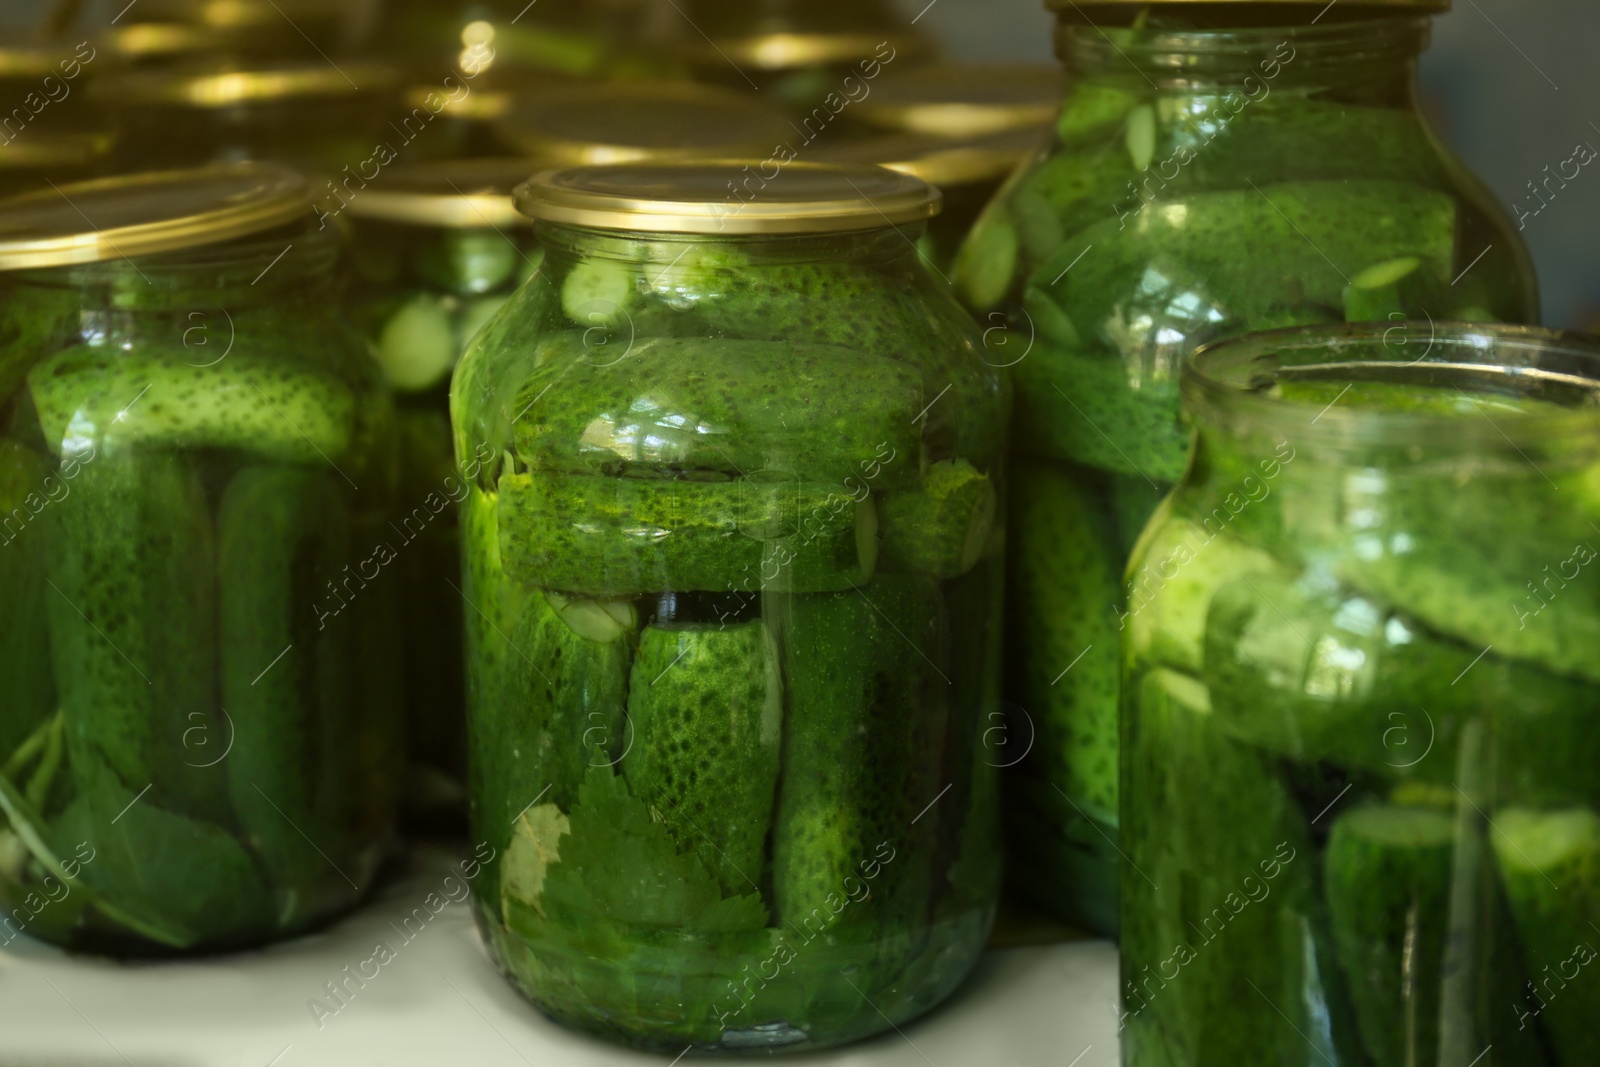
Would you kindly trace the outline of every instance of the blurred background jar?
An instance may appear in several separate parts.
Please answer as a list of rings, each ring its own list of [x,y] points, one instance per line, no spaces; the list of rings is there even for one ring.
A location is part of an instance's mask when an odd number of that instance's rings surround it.
[[[537,269],[542,258],[528,219],[515,209],[512,190],[531,173],[532,163],[515,160],[478,160],[400,168],[350,201],[346,217],[352,281],[348,297],[351,318],[362,330],[396,397],[401,476],[394,523],[404,544],[396,564],[404,588],[403,655],[411,773],[405,801],[407,818],[421,825],[457,830],[466,806],[466,759],[461,646],[462,612],[457,509],[467,489],[453,462],[448,397],[450,375],[471,337]]]
[[[470,345],[451,386],[457,461],[477,471],[462,517],[474,836],[497,854],[473,884],[479,925],[500,968],[545,1011],[565,1024],[668,1054],[816,1049],[867,1036],[922,1013],[951,993],[976,960],[993,918],[998,882],[998,761],[982,748],[998,702],[1006,382],[984,363],[977,327],[919,261],[912,244],[938,193],[892,171],[794,163],[759,190],[737,164],[633,164],[546,171],[518,191],[546,254],[543,265]],[[739,985],[775,962],[783,977]]]
[[[336,238],[315,225],[305,179],[280,167],[245,164],[85,181],[0,204],[0,457],[5,698],[0,703],[0,894],[9,910],[45,896],[61,901],[31,921],[28,933],[62,945],[114,954],[189,953],[259,944],[299,933],[352,907],[371,886],[391,840],[403,758],[395,590],[380,572],[395,462],[391,410],[380,380],[335,300]]]
[[[260,62],[221,59],[167,68],[126,70],[95,81],[92,98],[106,108],[118,140],[118,165],[126,171],[250,159],[290,164],[318,180],[363,175],[393,159],[404,146],[424,133],[428,123],[410,116],[390,128],[399,77],[391,68],[367,62]]]
[[[1020,462],[1011,526],[1009,693],[1038,734],[1031,757],[1007,783],[1015,886],[1021,893],[1100,933],[1116,929],[1117,663],[1124,564],[1148,516],[1188,463],[1190,433],[1179,420],[1178,370],[1197,345],[1252,330],[1303,323],[1421,318],[1522,322],[1538,318],[1538,301],[1530,259],[1504,209],[1435,138],[1417,107],[1416,70],[1437,4],[1417,1],[1363,9],[1270,3],[1229,5],[1107,3],[1058,5],[1057,48],[1073,74],[1050,146],[1012,179],[974,227],[954,266],[957,289],[973,313],[1010,326],[990,333],[992,358],[1009,365],[1019,393],[1013,445]]]
[[[581,85],[552,90],[531,98],[519,98],[497,128],[502,138],[523,156],[547,166],[574,164],[733,158],[767,159],[779,143],[793,138],[793,130],[784,116],[743,93],[687,83],[645,81],[628,83]]]
[[[227,53],[288,59],[346,55],[368,43],[380,12],[380,0],[139,0],[115,16],[115,25],[128,29],[141,26],[162,27],[185,26],[203,30],[215,50]],[[167,31],[148,31],[159,39]]]
[[[49,188],[51,182],[67,183],[101,173],[107,168],[113,143],[109,135],[91,132],[39,132],[0,148],[0,197]]]
[[[796,0],[764,0],[755,4],[716,0],[686,0],[676,18],[662,21],[663,42],[698,79],[740,90],[752,90],[792,112],[805,113],[817,106],[849,76],[875,77],[884,65],[907,65],[926,59],[935,52],[934,43],[886,0],[829,0],[823,3],[803,3]]]
[[[1596,475],[1600,468],[1600,351],[1595,340],[1532,328],[1420,322],[1318,327],[1259,334],[1203,348],[1183,370],[1183,403],[1197,430],[1195,458],[1134,551],[1123,651],[1122,1063],[1132,1067],[1180,1063],[1579,1064],[1594,1062],[1600,986],[1579,971],[1592,961],[1600,883],[1600,668],[1591,652],[1600,636]]]

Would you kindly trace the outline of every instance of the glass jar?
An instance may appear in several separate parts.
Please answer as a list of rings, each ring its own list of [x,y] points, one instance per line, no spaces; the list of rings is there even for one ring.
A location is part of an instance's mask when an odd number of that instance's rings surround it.
[[[950,139],[967,139],[1016,130],[1042,130],[1053,121],[1060,104],[1064,76],[1058,67],[1045,64],[1015,63],[933,63],[890,71],[846,113],[854,124],[887,133],[915,133]]]
[[[1115,931],[1117,855],[1117,603],[1127,553],[1159,500],[1186,468],[1191,436],[1178,420],[1177,380],[1180,361],[1200,343],[1274,326],[1404,318],[1533,322],[1539,310],[1530,258],[1508,218],[1489,193],[1443,149],[1417,108],[1415,69],[1430,28],[1421,3],[1401,2],[1383,8],[1254,3],[1060,6],[1057,48],[1073,73],[1052,144],[1014,178],[981,218],[958,257],[955,282],[970,309],[989,320],[995,360],[1012,365],[1019,395],[1014,441],[1020,490],[1012,496],[1009,697],[1030,719],[1038,742],[1008,790],[1008,822],[1020,891],[1100,933]]]
[[[667,1053],[816,1049],[872,1034],[923,1012],[954,989],[977,959],[993,917],[998,878],[996,759],[981,747],[997,707],[1006,382],[983,362],[977,328],[919,263],[911,242],[938,199],[923,183],[879,169],[792,164],[757,197],[733,201],[737,164],[600,166],[543,173],[519,190],[519,206],[536,219],[545,264],[469,347],[451,386],[457,459],[480,470],[463,511],[473,835],[497,851],[474,885],[480,926],[502,971],[550,1016],[578,1028]]]
[[[350,908],[371,885],[391,833],[400,756],[392,581],[385,581],[392,419],[369,360],[332,300],[336,240],[313,223],[305,179],[281,168],[251,164],[88,181],[0,205],[0,537],[0,645],[6,656],[0,692],[0,939],[25,934],[86,951],[133,955],[224,950],[286,937]]]
[[[1131,1067],[1172,1063],[1575,1064],[1594,1062],[1600,979],[1588,972],[1600,899],[1600,668],[1593,654],[1599,635],[1600,344],[1539,329],[1423,323],[1309,328],[1259,335],[1202,349],[1183,376],[1183,401],[1198,430],[1194,461],[1133,552],[1123,633],[1122,922],[1123,1062]]]
[[[92,133],[49,133],[39,132],[0,148],[0,197],[49,188],[50,183],[61,184],[81,180],[104,170],[112,148],[112,140],[108,135]]]
[[[685,0],[681,18],[669,22],[670,46],[698,79],[742,91],[753,91],[801,116],[820,108],[819,120],[838,114],[835,102],[859,91],[854,86],[874,80],[890,64],[902,66],[928,58],[934,43],[885,0],[765,1],[753,4],[732,0]]]
[[[285,163],[328,183],[330,197],[366,186],[405,148],[428,131],[436,114],[425,107],[404,115],[391,127],[398,76],[391,68],[366,62],[289,61],[217,59],[169,66],[128,69],[107,74],[94,83],[91,98],[105,108],[118,141],[117,163],[125,171],[253,159]]]
[[[404,593],[402,642],[409,745],[414,776],[405,798],[407,814],[431,821],[465,809],[465,731],[461,647],[451,636],[462,632],[462,599],[454,581],[460,568],[457,511],[467,489],[454,465],[449,419],[449,377],[468,341],[537,269],[541,258],[529,220],[515,209],[511,190],[529,174],[530,164],[513,160],[483,160],[400,168],[349,202],[350,316],[362,329],[396,398],[401,480],[395,524],[406,547],[397,563]]]
[[[785,116],[740,93],[688,83],[643,81],[551,88],[532,97],[518,98],[498,126],[501,136],[521,154],[550,166],[751,157],[753,163],[765,159],[770,170],[774,148],[794,134]]]
[[[943,195],[943,209],[929,224],[917,248],[927,264],[948,283],[953,257],[985,206],[991,201],[1006,177],[1036,150],[1043,137],[1042,130],[1024,128],[977,137],[957,139],[912,132],[834,139],[819,143],[805,158],[815,162],[868,164],[881,166],[915,177],[937,187]]]
[[[477,0],[390,0],[377,29],[380,48],[424,76],[450,56],[488,55],[500,69],[584,77],[623,76],[662,69],[660,56],[651,54],[646,38],[650,12],[643,0],[545,0],[521,10]]]

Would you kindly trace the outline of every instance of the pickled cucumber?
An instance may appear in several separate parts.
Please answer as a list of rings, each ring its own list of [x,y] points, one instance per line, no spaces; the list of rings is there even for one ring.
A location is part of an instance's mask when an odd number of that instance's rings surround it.
[[[940,765],[941,728],[949,706],[948,686],[930,664],[942,660],[938,643],[942,628],[937,588],[925,578],[882,578],[860,590],[786,597],[773,605],[782,647],[786,702],[783,744],[783,773],[773,837],[773,903],[778,920],[814,935],[835,923],[889,922],[916,926],[927,903],[928,882],[916,873],[921,864],[882,863],[886,856],[915,853],[911,840],[941,820],[932,812],[925,827],[912,822],[946,783],[931,780]]]
[[[1521,1028],[1542,1024],[1563,1067],[1600,1062],[1600,1035],[1594,1024],[1600,1013],[1600,967],[1595,958],[1600,939],[1594,924],[1600,916],[1600,816],[1589,808],[1541,811],[1512,807],[1499,812],[1491,838],[1500,873],[1523,946],[1530,987],[1520,990],[1514,1008]]]
[[[640,634],[638,652],[630,675],[627,706],[634,733],[634,745],[619,765],[631,790],[673,834],[681,850],[693,850],[729,895],[755,893],[763,883],[765,847],[775,801],[783,720],[783,699],[777,654],[771,634],[762,622],[721,627],[646,627]]]
[[[222,701],[232,733],[226,761],[216,771],[227,775],[233,811],[251,848],[262,858],[277,891],[280,923],[292,927],[326,903],[302,899],[306,889],[326,881],[330,873],[323,851],[334,847],[333,828],[343,825],[325,809],[326,778],[347,771],[353,754],[331,743],[330,727],[350,714],[356,694],[351,669],[352,620],[339,608],[306,608],[308,596],[320,605],[352,554],[350,521],[340,493],[323,471],[281,466],[253,466],[238,471],[223,494],[218,516],[219,616]],[[218,714],[207,728],[206,745],[190,757],[196,762],[209,761],[227,738]]]
[[[80,468],[70,496],[51,507],[48,578],[53,587],[48,604],[51,654],[65,720],[67,745],[74,771],[100,759],[135,793],[150,785],[154,799],[170,811],[212,818],[228,809],[226,770],[191,766],[204,761],[185,748],[185,735],[195,724],[217,722],[216,541],[204,487],[187,458],[162,453],[101,456]]]
[[[779,589],[793,591],[844,590],[871,578],[876,558],[876,513],[870,500],[858,504],[841,488],[785,482],[762,483],[749,479],[719,482],[567,475],[535,471],[501,477],[499,519],[501,557],[508,575],[531,584],[592,596],[632,595],[643,592]]]
[[[337,462],[351,447],[356,413],[355,394],[336,374],[237,351],[207,367],[187,364],[167,353],[70,347],[42,360],[28,373],[28,382],[48,446],[57,454],[79,454],[91,444],[110,453],[132,444],[144,448],[234,448],[267,461],[312,465]]]
[[[877,470],[871,488],[884,489],[914,481],[921,469],[920,428],[914,422],[925,404],[921,378],[914,368],[894,360],[816,344],[662,339],[635,342],[625,356],[600,359],[577,343],[547,355],[518,392],[514,430],[520,458],[533,466],[569,472],[610,474],[698,469],[745,477],[769,470],[807,481],[839,482]]]
[[[7,680],[0,692],[0,766],[56,709],[56,687],[51,665],[47,622],[48,600],[55,596],[45,583],[45,560],[50,535],[47,510],[73,491],[72,482],[53,472],[40,455],[9,440],[0,440],[0,676]]]
[[[1441,977],[1448,917],[1456,821],[1449,813],[1423,809],[1369,806],[1354,809],[1335,821],[1324,854],[1326,895],[1337,953],[1355,1006],[1360,1033],[1374,1064],[1432,1063],[1438,1057]]]
[[[931,465],[918,490],[887,494],[881,505],[882,543],[879,552],[879,566],[886,571],[913,571],[944,579],[956,577],[972,569],[987,549],[995,520],[996,496],[990,479],[962,460],[953,460]]]

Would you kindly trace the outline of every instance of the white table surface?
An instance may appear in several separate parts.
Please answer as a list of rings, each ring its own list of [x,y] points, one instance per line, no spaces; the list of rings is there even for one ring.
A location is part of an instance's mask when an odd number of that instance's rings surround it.
[[[466,904],[451,904],[405,944],[389,924],[412,911],[447,873],[448,854],[428,849],[412,856],[408,870],[359,911],[326,931],[259,952],[189,962],[125,963],[70,955],[21,937],[0,954],[0,1067],[435,1067],[618,1067],[670,1063],[670,1058],[617,1048],[553,1025],[499,977],[482,949]],[[853,1067],[1112,1067],[1117,1063],[1115,1015],[1116,955],[1107,942],[1083,941],[989,952],[967,984],[939,1010],[892,1033],[833,1052],[786,1057],[795,1064],[831,1063]],[[331,1003],[321,987],[344,967],[366,959],[380,940],[396,948],[398,955],[319,1028],[307,1002],[315,996]],[[721,1060],[725,1063],[774,1063],[775,1059]]]

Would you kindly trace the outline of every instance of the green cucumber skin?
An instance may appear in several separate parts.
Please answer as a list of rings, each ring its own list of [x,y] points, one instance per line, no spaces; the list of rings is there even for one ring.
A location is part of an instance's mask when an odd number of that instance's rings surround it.
[[[616,474],[637,470],[708,470],[743,476],[771,470],[804,481],[841,482],[874,470],[874,489],[914,480],[921,465],[920,427],[913,422],[927,401],[917,369],[892,359],[822,345],[724,340],[710,345],[703,339],[635,340],[625,356],[596,353],[576,343],[546,356],[517,393],[514,431],[519,457],[531,465],[575,473]]]
[[[1600,1036],[1593,1025],[1600,1014],[1600,975],[1595,972],[1595,947],[1600,941],[1593,924],[1600,915],[1600,818],[1592,808],[1545,811],[1502,808],[1497,818],[1497,831],[1491,837],[1501,877],[1522,944],[1526,971],[1533,988],[1519,989],[1513,1009],[1518,1019],[1518,1028],[1536,1025],[1522,1013],[1534,1015],[1548,1037],[1562,1067],[1600,1062]],[[1573,838],[1567,848],[1549,862],[1544,855],[1531,856],[1527,842],[1516,844],[1525,832],[1559,821]],[[1577,969],[1575,977],[1565,974],[1569,963]],[[1527,859],[1533,858],[1539,869],[1531,869]]]
[[[783,746],[783,772],[773,838],[773,903],[779,925],[805,926],[809,934],[833,925],[834,905],[887,857],[898,854],[870,884],[871,897],[849,905],[838,922],[883,924],[888,929],[914,928],[924,920],[930,886],[922,854],[934,837],[926,831],[947,821],[943,810],[912,823],[947,783],[932,781],[942,773],[951,688],[922,657],[945,663],[940,644],[943,610],[938,587],[926,578],[880,578],[856,591],[768,598],[782,650],[786,701]]]
[[[764,854],[774,806],[778,776],[783,711],[776,650],[766,624],[755,622],[725,627],[670,628],[652,625],[642,630],[628,689],[628,713],[635,742],[619,764],[633,794],[649,805],[685,850],[693,849],[729,895],[756,892],[765,881]]]
[[[1499,804],[1600,803],[1594,767],[1600,764],[1600,740],[1589,726],[1600,703],[1600,688],[1440,637],[1409,618],[1346,592],[1330,596],[1309,596],[1288,577],[1260,574],[1221,585],[1211,600],[1205,643],[1205,677],[1214,696],[1217,718],[1231,735],[1268,752],[1309,763],[1324,761],[1391,782],[1410,780],[1449,786],[1456,778],[1455,754],[1468,723],[1483,722],[1492,745],[1490,766]]]
[[[504,822],[508,829],[522,809],[539,796],[569,813],[588,768],[608,765],[625,747],[629,733],[623,716],[627,707],[629,672],[633,656],[630,634],[605,643],[583,637],[566,624],[541,592],[529,595],[522,616],[510,633],[500,687],[491,694],[485,710],[491,717],[498,759],[504,766]]]
[[[1034,280],[1085,337],[1081,349],[1053,348],[1017,364],[1019,446],[1028,452],[1167,482],[1177,481],[1186,466],[1190,434],[1178,421],[1176,374],[1148,361],[1130,367],[1126,353],[1151,343],[1108,332],[1107,309],[1117,308],[1122,322],[1146,315],[1164,328],[1178,329],[1189,347],[1285,319],[1284,293],[1292,288],[1305,308],[1301,321],[1319,321],[1325,307],[1341,307],[1347,274],[1389,259],[1415,254],[1430,274],[1448,278],[1453,261],[1456,216],[1454,200],[1441,193],[1395,181],[1285,182],[1255,190],[1196,193],[1174,201],[1185,208],[1182,224],[1168,222],[1162,208],[1147,208],[1133,225],[1109,217],[1063,244],[1036,272]],[[1203,307],[1221,311],[1221,319],[1176,320],[1167,307],[1178,287],[1204,294]],[[1150,294],[1140,288],[1152,263],[1162,263],[1169,286]],[[1061,273],[1086,249],[1093,249],[1056,285]],[[1248,241],[1249,256],[1240,256],[1241,241]]]
[[[37,363],[27,377],[49,448],[59,453],[80,451],[86,437],[108,452],[132,445],[147,449],[235,449],[268,461],[309,465],[337,463],[351,451],[357,417],[355,393],[335,374],[237,350],[208,366],[190,365],[169,353],[113,352],[101,348],[79,347],[61,350]]]
[[[842,486],[713,482],[531,473],[507,474],[500,479],[500,552],[508,575],[527,584],[593,596],[613,596],[666,591],[755,591],[763,588],[808,591],[851,588],[865,579],[855,531],[856,504]]]
[[[157,803],[172,811],[209,818],[228,810],[226,770],[191,766],[207,759],[185,748],[185,735],[193,726],[218,722],[216,624],[216,536],[204,488],[189,459],[174,454],[102,454],[79,469],[71,495],[52,507],[48,575],[56,590],[48,599],[51,649],[74,769],[92,756],[102,759],[135,792],[150,785]]]
[[[1120,582],[1121,560],[1110,523],[1106,521],[1103,488],[1096,473],[1036,463],[1020,463],[1014,473],[1009,527],[1008,640],[1008,697],[1025,710],[1037,736],[1027,763],[1028,776],[1055,785],[1035,792],[1034,799],[1049,822],[1059,825],[1081,824],[1087,814],[1115,832],[1118,806],[1118,606],[1123,598]],[[1074,810],[1057,789],[1080,807]]]
[[[1359,1027],[1373,1063],[1433,1063],[1438,1054],[1440,983],[1448,926],[1454,827],[1453,816],[1438,811],[1370,808],[1355,808],[1334,822],[1324,856],[1325,893],[1333,927],[1335,947],[1356,1008]],[[1407,820],[1415,824],[1412,842],[1385,841],[1375,826],[1385,820]]]
[[[330,777],[347,777],[357,752],[333,744],[333,725],[351,715],[351,617],[319,617],[326,589],[351,557],[350,518],[330,473],[287,466],[253,466],[239,469],[224,492],[218,514],[219,607],[222,697],[234,734],[225,764],[233,810],[248,844],[261,856],[276,889],[282,922],[292,927],[320,910],[310,896],[334,874],[318,847],[338,856],[346,829],[326,807]]]
[[[956,578],[970,570],[977,558],[969,556],[969,539],[975,532],[986,541],[994,520],[997,496],[989,478],[961,459],[930,465],[919,489],[888,493],[880,504],[882,535],[878,568],[887,571],[908,571],[945,579]]]
[[[0,676],[6,683],[0,690],[0,764],[56,709],[57,691],[49,650],[48,600],[56,596],[45,583],[49,508],[60,502],[52,497],[72,491],[72,483],[53,471],[41,455],[8,440],[0,440]],[[30,529],[37,523],[44,529]]]
[[[1152,1061],[1188,1064],[1361,1062],[1352,1011],[1332,962],[1331,937],[1316,892],[1316,858],[1307,821],[1276,764],[1225,735],[1213,720],[1204,686],[1194,678],[1161,668],[1129,681],[1123,776],[1137,802],[1124,802],[1120,829],[1122,965],[1126,1041]],[[1178,957],[1178,946],[1187,946],[1193,958]]]

